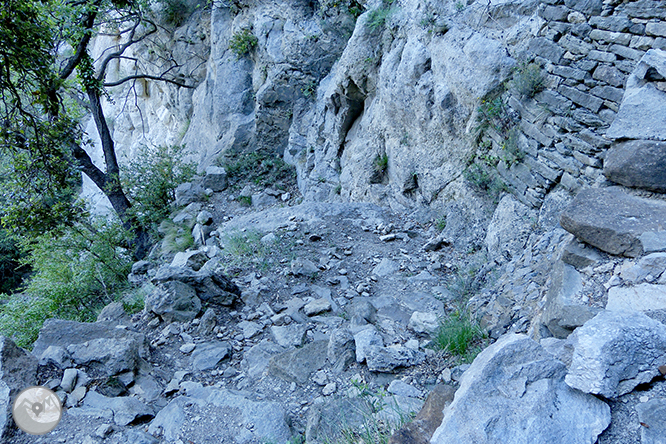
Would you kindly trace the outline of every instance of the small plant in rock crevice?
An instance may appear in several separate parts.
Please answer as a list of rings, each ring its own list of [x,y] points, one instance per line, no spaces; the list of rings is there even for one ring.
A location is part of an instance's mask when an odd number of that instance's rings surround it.
[[[378,154],[373,161],[372,166],[372,174],[370,178],[370,183],[375,184],[382,183],[385,177],[388,170],[388,161],[389,163],[388,155],[384,153],[385,154]]]
[[[539,92],[543,90],[545,82],[541,67],[536,63],[522,63],[515,69],[513,77],[510,83],[511,88],[521,95],[521,96],[530,98]]]
[[[249,53],[257,46],[258,42],[257,37],[253,34],[251,30],[246,28],[234,34],[231,38],[229,45],[229,49],[235,54],[237,59],[239,59],[245,55]]]
[[[389,17],[393,14],[394,10],[392,6],[394,0],[383,0],[381,6],[371,11],[368,17],[367,25],[372,31],[376,31],[384,28],[385,24]]]

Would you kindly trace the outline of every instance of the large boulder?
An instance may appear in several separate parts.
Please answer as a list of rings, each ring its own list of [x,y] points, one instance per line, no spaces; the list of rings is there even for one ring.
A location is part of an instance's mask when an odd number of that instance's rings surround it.
[[[457,443],[494,444],[523,444],[527,442],[558,444],[593,444],[597,437],[610,423],[610,407],[595,397],[570,388],[563,382],[567,367],[526,335],[509,334],[504,336],[477,356],[471,366],[463,375],[453,401],[444,411],[443,421],[432,437],[431,444]]]
[[[185,266],[161,266],[157,271],[151,282],[155,284],[165,283],[171,281],[178,281],[192,286],[195,290],[197,295],[201,301],[228,306],[233,304],[240,297],[241,293],[237,285],[223,273],[223,268],[218,258],[213,258],[207,262],[197,271]]]
[[[645,189],[662,193],[666,191],[666,142],[661,142],[646,140],[634,140],[617,144],[608,151],[604,159],[604,175],[613,182],[627,186]]]
[[[20,391],[36,384],[37,363],[37,359],[22,349],[16,346],[12,340],[4,336],[0,336],[0,440],[5,437],[14,426],[11,417],[12,404]]]
[[[144,335],[126,328],[116,328],[116,322],[106,322],[86,323],[54,319],[49,319],[44,324],[34,345],[32,353],[38,358],[42,357],[45,352],[56,349],[64,350],[68,357],[74,364],[86,367],[95,373],[111,376],[127,371],[135,371],[141,363],[142,357],[147,355],[148,345]]]
[[[664,232],[663,222],[666,218],[666,204],[629,195],[617,187],[603,189],[591,188],[581,191],[572,202],[562,213],[560,221],[562,227],[583,241],[611,254],[635,257],[643,253],[646,234]]]
[[[571,365],[565,379],[566,383],[571,387],[585,392],[610,398],[615,398],[630,392],[638,385],[649,382],[659,374],[658,367],[666,364],[666,326],[639,312],[630,313],[603,311],[574,332],[569,339],[574,349]]]

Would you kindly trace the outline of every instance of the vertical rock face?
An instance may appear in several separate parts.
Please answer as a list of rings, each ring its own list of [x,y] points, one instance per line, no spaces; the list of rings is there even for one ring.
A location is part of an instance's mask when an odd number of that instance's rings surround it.
[[[282,154],[287,144],[288,129],[297,110],[310,100],[320,79],[326,75],[344,47],[346,41],[345,34],[353,29],[351,17],[338,14],[326,22],[320,19],[312,3],[301,1],[285,1],[270,3],[249,1],[237,11],[227,7],[214,7],[211,16],[211,50],[206,77],[193,95],[193,110],[190,127],[183,140],[198,155],[203,168],[226,150],[243,151],[266,149]],[[231,38],[244,29],[251,29],[258,42],[255,49],[246,55],[238,56],[229,47]]]
[[[454,400],[444,411],[443,422],[433,435],[431,443],[436,444],[467,442],[480,444],[489,443],[517,444],[529,442],[568,443],[594,443],[597,437],[610,424],[610,407],[595,397],[569,388],[564,382],[566,367],[535,342],[524,335],[505,335],[481,353],[464,374]]]
[[[292,125],[286,158],[298,166],[301,190],[308,198],[319,199],[335,197],[336,184],[343,199],[380,202],[386,200],[394,207],[410,207],[415,203],[428,204],[442,197],[440,193],[460,176],[470,152],[468,132],[475,124],[477,101],[505,81],[516,63],[503,46],[516,43],[494,37],[474,25],[487,20],[477,4],[463,11],[456,20],[444,21],[444,17],[453,13],[453,5],[424,5],[417,1],[405,1],[391,11],[384,26],[376,28],[371,22],[372,12],[362,15],[344,52],[331,73],[321,84],[317,102],[309,112]],[[501,24],[508,27],[508,33],[517,32],[534,33],[527,19],[535,12],[536,2],[526,2],[512,13],[497,7],[510,16]],[[378,173],[375,160],[385,155],[389,164]],[[326,184],[316,184],[319,177],[326,178]]]

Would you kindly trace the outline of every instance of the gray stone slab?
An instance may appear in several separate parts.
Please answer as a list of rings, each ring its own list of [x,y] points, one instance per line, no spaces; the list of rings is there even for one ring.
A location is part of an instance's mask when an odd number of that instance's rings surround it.
[[[630,287],[611,287],[608,291],[608,301],[606,306],[606,310],[620,312],[626,312],[655,310],[666,309],[666,285],[657,285],[644,283],[639,285]]]
[[[192,355],[191,362],[195,370],[201,371],[211,369],[216,367],[218,363],[224,359],[229,355],[231,346],[228,343],[220,341],[215,341],[211,342],[198,344]]]
[[[659,192],[666,192],[666,142],[662,142],[646,140],[633,140],[627,142],[615,144],[606,154],[604,161],[604,174],[610,181],[630,187],[634,187]]]
[[[560,220],[561,226],[581,240],[611,254],[635,257],[643,253],[643,247],[640,236],[647,232],[655,232],[662,231],[666,217],[666,204],[629,195],[616,187],[601,189],[595,189],[591,188],[581,191],[567,208],[562,213]]]
[[[316,341],[306,345],[301,348],[282,353],[271,358],[268,368],[269,373],[275,376],[290,382],[294,382],[302,385],[307,383],[311,374],[315,371],[320,369],[326,364],[327,356],[328,341]]]

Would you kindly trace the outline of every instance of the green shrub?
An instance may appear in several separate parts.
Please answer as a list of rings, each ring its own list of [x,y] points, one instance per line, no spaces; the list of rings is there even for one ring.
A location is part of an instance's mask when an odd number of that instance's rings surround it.
[[[193,223],[187,224],[186,223],[178,224],[174,223],[171,219],[164,219],[157,230],[163,235],[161,247],[163,253],[174,253],[181,252],[186,250],[194,245],[194,240],[192,233]]]
[[[195,167],[193,163],[185,163],[183,159],[186,154],[185,146],[142,147],[132,161],[121,172],[122,183],[133,206],[131,211],[140,225],[157,238],[157,228],[162,221],[167,218],[172,210],[171,206],[175,199],[175,190],[178,185],[191,180],[195,172]]]
[[[229,180],[238,184],[251,182],[257,185],[264,186],[274,186],[278,185],[287,186],[296,184],[296,174],[295,167],[287,164],[280,158],[271,153],[263,151],[256,151],[247,153],[229,153],[220,160],[221,165],[226,169]]]
[[[162,0],[164,7],[162,14],[165,22],[171,25],[178,26],[182,25],[191,13],[189,6],[185,0]]]
[[[385,4],[378,8],[371,11],[368,17],[367,26],[373,31],[381,29],[385,26],[387,20],[393,12],[393,10],[389,5]]]
[[[249,29],[243,29],[243,30],[234,34],[231,39],[229,44],[229,48],[236,55],[237,59],[239,59],[253,50],[257,46],[258,42],[257,37],[253,35],[252,31]]]
[[[511,83],[511,87],[522,96],[527,97],[532,97],[544,88],[544,78],[541,67],[535,63],[522,63],[515,71]]]
[[[446,351],[457,356],[465,356],[475,342],[483,338],[482,332],[476,321],[472,320],[469,314],[462,312],[455,312],[440,323],[440,327],[437,331],[433,342],[438,349]]]
[[[306,98],[315,98],[316,96],[317,82],[314,80],[309,80],[301,90],[303,94]]]
[[[10,296],[6,304],[0,308],[0,333],[13,338],[21,346],[27,346],[35,340],[44,320],[52,317],[82,321],[94,321],[99,310],[105,305],[113,301],[128,285],[126,278],[131,269],[132,257],[130,251],[121,246],[127,245],[131,237],[119,224],[100,220],[78,224],[55,233],[45,233],[29,243],[23,243],[26,264],[32,266],[33,274],[22,293]]]

